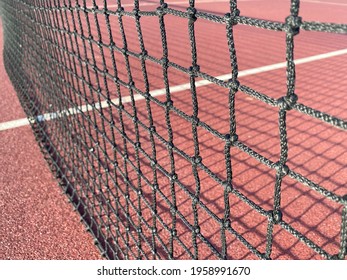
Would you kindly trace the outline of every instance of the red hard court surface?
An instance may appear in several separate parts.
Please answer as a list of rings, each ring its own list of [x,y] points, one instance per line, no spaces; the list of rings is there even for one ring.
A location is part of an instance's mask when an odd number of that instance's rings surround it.
[[[93,239],[85,230],[84,226],[80,223],[78,214],[72,211],[72,207],[67,201],[66,196],[62,194],[41,153],[29,126],[25,126],[0,132],[0,259],[99,259],[100,255],[93,243]],[[13,88],[4,69],[3,61],[1,58],[0,63],[1,96],[0,115],[1,122],[23,118],[25,114],[21,108]],[[3,44],[2,23],[0,20],[0,55],[2,59]]]
[[[347,155],[346,132],[294,111],[289,111],[287,117],[289,150],[288,167],[338,195],[345,195],[347,191],[345,184],[347,180]],[[283,220],[331,254],[339,253],[341,214],[342,207],[286,176],[282,184],[282,206]],[[347,72],[347,54],[315,61],[297,66],[296,92],[301,103],[343,119],[347,118],[346,96],[347,84],[345,77]],[[236,97],[236,117],[238,139],[257,152],[275,162],[279,160],[280,148],[278,126],[278,110],[239,92]],[[235,43],[240,71],[285,61],[285,34],[241,25],[234,27]],[[272,210],[275,179],[275,172],[255,160],[245,153],[232,147],[233,183],[236,189],[266,210]],[[195,24],[198,59],[200,70],[214,76],[229,74],[231,70],[225,26],[198,19]],[[199,119],[224,134],[229,132],[228,90],[214,85],[196,88],[199,107]],[[234,196],[230,195],[232,227],[261,252],[265,251],[267,223],[266,219]],[[301,31],[295,39],[295,59],[304,58],[347,48],[347,37],[343,35]],[[167,15],[165,21],[170,61],[186,67],[191,66],[191,53],[186,20]],[[307,21],[346,23],[346,1],[306,1],[301,2],[301,16]],[[224,142],[198,126],[199,148],[203,163],[222,180],[225,180]],[[317,254],[289,233],[275,226],[272,259],[320,259]],[[286,72],[284,68],[239,78],[241,83],[276,99],[286,94]],[[279,21],[283,22],[289,11],[290,1],[246,1],[239,0],[238,5],[242,15]],[[223,217],[225,208],[222,187],[210,178],[205,171],[199,170],[201,189],[200,199],[217,217]],[[190,156],[195,155],[191,124],[172,112],[171,119],[175,146]],[[154,18],[143,18],[141,22],[145,45],[149,54],[158,58],[163,57],[158,20]],[[201,232],[217,249],[221,248],[220,226],[203,209],[198,208]],[[191,164],[178,155],[175,155],[176,173],[179,179],[191,192],[195,192],[195,181]],[[228,257],[234,259],[251,259],[256,258],[232,235],[227,232]],[[190,223],[194,224],[192,201],[185,192],[176,187],[177,207]],[[140,53],[134,19],[123,17],[123,21],[129,50]],[[171,94],[174,105],[188,115],[192,115],[191,91],[185,90]],[[149,61],[146,63],[151,90],[164,88],[161,67]],[[216,1],[212,4],[197,1],[196,8],[221,15],[228,13],[228,1]],[[165,111],[152,103],[153,116],[158,133],[166,137]],[[137,87],[143,90],[144,86],[140,62],[130,57],[132,75]],[[106,24],[102,15],[89,15],[93,34],[97,38],[94,20],[99,20],[103,42],[108,43]],[[157,161],[169,171],[170,164],[166,147],[157,140]],[[169,67],[170,86],[189,83],[189,77]],[[191,243],[192,233],[178,220],[177,228],[180,238],[189,249],[193,251]],[[164,200],[158,198],[158,213],[168,224],[171,218],[168,206]],[[116,44],[122,46],[123,42],[119,33],[119,23],[115,17],[110,17],[112,33]],[[136,101],[138,118],[147,124],[148,120],[145,101]],[[120,80],[128,81],[123,56],[116,56]],[[143,148],[150,155],[150,143],[147,131],[139,130]],[[159,179],[164,194],[170,197],[169,180],[163,174]],[[200,240],[201,248],[199,258],[206,259],[215,258]],[[129,138],[135,138],[134,126],[131,119],[124,119]],[[160,1],[140,1],[141,9],[153,10]],[[141,158],[142,172],[152,181],[148,160]],[[183,1],[166,1],[176,8],[185,10],[188,4]],[[99,68],[103,69],[100,50],[94,45],[94,52]],[[107,68],[112,69],[110,51],[104,48]],[[177,243],[175,257],[188,258]],[[118,98],[113,83],[108,80],[108,87],[114,98]],[[133,10],[132,1],[122,1],[126,10]],[[136,174],[129,173],[129,178],[136,185]],[[152,189],[144,187],[143,192],[149,196]],[[170,234],[159,228],[165,240]],[[131,103],[126,103],[124,108],[131,113]],[[87,19],[82,18],[82,26],[86,31]],[[127,150],[134,160],[134,149]],[[84,55],[91,58],[90,47]],[[123,97],[130,94],[122,88]],[[158,96],[159,101],[165,101],[165,96]],[[148,220],[152,218],[147,208]],[[103,1],[96,1],[100,7]],[[151,6],[148,2],[157,2]],[[136,193],[131,198],[136,200]],[[107,108],[104,112],[107,118]]]

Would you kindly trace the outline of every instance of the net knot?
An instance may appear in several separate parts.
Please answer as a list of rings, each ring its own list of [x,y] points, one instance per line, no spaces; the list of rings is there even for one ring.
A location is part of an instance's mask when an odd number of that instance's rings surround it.
[[[136,148],[140,149],[141,147],[141,142],[136,142],[135,145]]]
[[[192,124],[193,124],[197,126],[199,125],[200,121],[200,119],[198,117],[194,116],[193,115],[191,120]]]
[[[202,162],[202,158],[200,156],[196,156],[192,158],[193,162],[196,164],[200,164]]]
[[[176,173],[172,173],[170,176],[170,180],[172,181],[176,181],[178,178],[177,174]]]
[[[116,45],[114,41],[111,41],[109,45],[109,47],[111,50],[116,47]]]
[[[171,109],[173,106],[173,101],[172,100],[168,100],[165,104],[165,106],[169,109]]]
[[[131,80],[132,81],[129,81],[126,87],[129,89],[130,89],[134,88],[135,84],[135,82]]]
[[[225,229],[230,228],[231,227],[231,223],[230,220],[226,220],[225,222],[224,220],[223,227]]]
[[[167,57],[163,57],[160,61],[162,66],[163,66],[163,68],[167,69],[168,67],[168,65],[169,61]]]
[[[234,145],[238,140],[238,135],[236,134],[226,134],[225,136],[225,140],[226,142],[231,144]]]
[[[288,175],[289,171],[289,167],[287,165],[280,163],[282,162],[277,162],[276,165],[275,169],[283,176],[284,176]]]
[[[194,230],[195,234],[199,234],[200,232],[200,227],[199,226],[195,226]]]
[[[197,19],[196,14],[197,10],[193,7],[189,7],[188,9],[187,7],[188,18],[189,16],[189,22],[190,24],[196,21]]]
[[[147,50],[143,50],[140,55],[140,59],[145,59],[148,55],[148,51]]]
[[[236,17],[238,17],[240,14],[240,10],[236,9],[235,9],[230,13],[226,13],[224,16],[226,23],[233,24],[231,25],[235,25],[237,24]]]
[[[226,193],[231,193],[233,189],[233,187],[231,183],[232,182],[226,181],[224,181],[222,185],[225,189]]]
[[[283,215],[281,211],[279,210],[273,210],[272,212],[271,210],[270,219],[274,224],[279,224],[282,220]]]
[[[144,95],[145,99],[149,99],[150,97],[150,93],[149,92],[145,92]]]
[[[140,10],[136,8],[135,9],[134,7],[133,12],[135,19],[140,19],[141,17],[139,14],[139,12]]]
[[[116,15],[120,17],[121,16],[123,15],[124,9],[123,7],[119,7],[116,11]]]
[[[91,9],[94,14],[99,8],[97,5],[94,5]],[[66,4],[65,7],[66,8],[67,8]]]
[[[197,77],[197,74],[200,70],[200,66],[198,65],[193,65],[195,66],[190,66],[188,70],[189,70],[189,74],[193,76]]]
[[[191,15],[195,15],[197,11],[194,7],[188,7],[187,10],[188,14]]]
[[[143,191],[139,189],[137,192],[137,193],[140,197],[143,193]]]
[[[125,48],[123,48],[120,50],[123,55],[127,55],[128,50],[125,46]]]
[[[238,91],[240,84],[241,83],[237,80],[229,79],[228,83],[230,88],[234,91],[236,91],[234,92]]]
[[[294,36],[298,34],[299,34],[301,23],[302,25],[302,18],[298,16],[296,16],[290,15],[292,16],[288,16],[285,20],[286,25],[285,27],[285,31],[289,34],[293,35]]]
[[[166,14],[166,10],[168,6],[166,3],[163,3],[161,6],[157,7],[156,12],[158,16],[164,16]]]
[[[174,147],[174,146],[173,142],[168,142],[168,144],[167,144],[169,149],[173,149]]]
[[[172,206],[170,209],[170,211],[172,215],[176,215],[177,213],[177,207],[176,206]]]
[[[296,103],[298,99],[298,96],[295,94],[291,94],[293,95],[287,96],[282,97],[277,100],[278,106],[283,110],[287,110],[285,111],[291,110]]]

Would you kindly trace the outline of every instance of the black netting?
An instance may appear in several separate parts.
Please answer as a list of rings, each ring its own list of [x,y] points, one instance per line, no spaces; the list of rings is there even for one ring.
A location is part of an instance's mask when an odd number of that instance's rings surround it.
[[[41,148],[54,173],[95,240],[105,257],[112,259],[205,259],[253,258],[271,259],[275,246],[281,248],[281,240],[294,244],[298,242],[318,256],[329,259],[346,259],[347,237],[347,197],[315,182],[312,177],[302,175],[288,164],[289,156],[287,129],[289,124],[288,114],[294,112],[335,129],[346,132],[347,121],[299,103],[300,96],[296,91],[296,66],[294,62],[294,38],[301,31],[347,34],[347,24],[307,22],[299,16],[299,0],[291,0],[289,15],[283,23],[243,16],[238,9],[236,0],[230,0],[230,10],[222,14],[213,14],[196,8],[193,0],[179,6],[160,0],[156,6],[146,4],[156,1],[36,0],[0,0],[5,37],[4,54],[5,66],[31,124]],[[234,37],[234,28],[246,25],[261,30],[276,31],[285,35],[286,75],[286,92],[275,98],[242,82],[238,75],[237,41]],[[334,221],[338,231],[329,241],[335,243],[335,250],[325,249],[326,244],[309,231],[301,231],[281,207],[283,182],[288,179],[315,195],[334,203],[338,217]],[[279,149],[276,158],[252,148],[238,133],[239,121],[237,99],[239,95],[258,100],[261,108],[267,108],[278,115],[274,120],[278,129]],[[199,22],[223,26],[226,40],[224,45],[231,72],[229,79],[220,79],[217,75],[205,72],[199,64],[199,49],[196,32]],[[271,207],[260,202],[238,184],[237,157],[247,156],[248,169],[257,166],[272,178]],[[217,111],[225,107],[227,123],[221,128],[217,122],[207,121],[204,117],[217,101],[208,103],[202,101],[201,85],[212,88],[209,96],[222,91],[227,98]],[[178,58],[185,53],[185,46],[176,52],[169,47],[174,35],[168,33],[168,25],[174,21],[184,21],[190,57],[185,63]],[[255,241],[251,234],[263,228],[262,242]],[[241,223],[239,212],[246,208],[245,220]],[[283,236],[274,244],[275,235]],[[220,54],[212,53],[212,60]]]

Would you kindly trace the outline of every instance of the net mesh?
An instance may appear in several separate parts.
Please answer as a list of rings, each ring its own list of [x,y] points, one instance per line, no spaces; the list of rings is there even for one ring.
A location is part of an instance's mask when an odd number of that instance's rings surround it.
[[[169,1],[156,1],[0,0],[4,31],[4,58],[5,66],[47,161],[61,186],[80,215],[104,256],[111,259],[211,259],[250,258],[271,259],[274,251],[284,239],[293,240],[308,248],[317,255],[327,259],[345,259],[347,246],[347,197],[326,188],[288,166],[288,156],[287,115],[293,111],[346,132],[346,121],[300,103],[295,88],[294,38],[301,30],[347,34],[347,24],[321,23],[304,21],[299,15],[299,0],[291,0],[289,15],[283,23],[242,16],[235,0],[230,0],[230,10],[223,15],[196,9],[194,0],[187,1],[179,6]],[[236,42],[233,29],[241,25],[279,32],[285,35],[286,57],[286,92],[278,99],[240,83]],[[336,245],[333,250],[327,249],[308,231],[300,231],[281,206],[283,195],[283,182],[287,178],[335,205],[338,216],[333,222],[338,232],[329,240]],[[262,107],[276,111],[280,153],[275,157],[256,151],[237,134],[237,105],[235,101],[240,94],[259,101]],[[225,48],[231,74],[227,80],[203,71],[198,64],[197,24],[202,21],[224,27]],[[270,205],[262,203],[237,185],[237,157],[241,155],[248,156],[249,167],[258,166],[264,172],[272,172]],[[223,128],[204,120],[204,106],[214,105],[201,102],[199,88],[204,86],[222,90],[227,98],[225,102],[227,123]],[[176,63],[170,56],[168,25],[168,21],[184,20],[190,56],[188,63]],[[150,29],[159,46],[155,51],[144,35],[146,21],[157,28]],[[242,204],[248,214],[242,229],[237,205]],[[175,82],[172,71],[188,79],[188,83]],[[261,230],[261,242],[253,240],[251,233]],[[181,91],[186,92],[181,103],[175,99]],[[276,235],[280,236],[278,241],[274,241]]]

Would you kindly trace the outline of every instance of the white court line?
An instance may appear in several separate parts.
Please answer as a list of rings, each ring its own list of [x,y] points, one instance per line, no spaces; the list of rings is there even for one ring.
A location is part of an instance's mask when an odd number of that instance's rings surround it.
[[[51,120],[61,116],[72,115],[78,114],[82,112],[86,112],[92,110],[94,106],[88,105],[83,105],[81,106],[67,109],[59,112],[51,113],[47,113],[43,115],[38,116],[36,120],[42,121],[47,120]],[[258,74],[279,69],[285,68],[288,64],[286,62],[276,63],[277,64],[268,65],[250,69],[239,71],[238,77],[243,77],[251,75]],[[294,60],[295,64],[298,65],[316,61],[333,57],[347,54],[347,49],[343,49],[341,50],[335,51],[323,54],[316,55]],[[24,118],[21,119],[0,123],[0,131],[8,130],[14,128],[29,125],[28,119]],[[186,90],[190,90],[190,83],[189,83],[179,85],[170,87],[170,93],[180,92]],[[150,91],[151,96],[155,97],[160,96],[166,94],[166,88]],[[207,80],[200,80],[195,83],[196,88],[208,85],[213,84],[213,83]],[[109,106],[107,100],[95,104],[96,109],[105,108]],[[231,74],[229,72],[228,74],[217,76],[216,78],[223,81],[227,80],[231,78]],[[138,94],[134,94],[134,101],[146,99],[142,95]],[[131,102],[131,96],[127,96],[122,98],[122,103],[127,103]],[[118,106],[119,103],[119,98],[117,98],[110,101]]]
[[[25,126],[30,124],[27,118],[22,118],[24,119],[19,119],[11,121],[0,123],[0,131],[3,131],[19,127]]]
[[[343,3],[331,2],[327,2],[316,0],[301,0],[302,2],[307,3],[312,3],[321,4],[332,5],[343,6],[347,6],[347,3]]]

